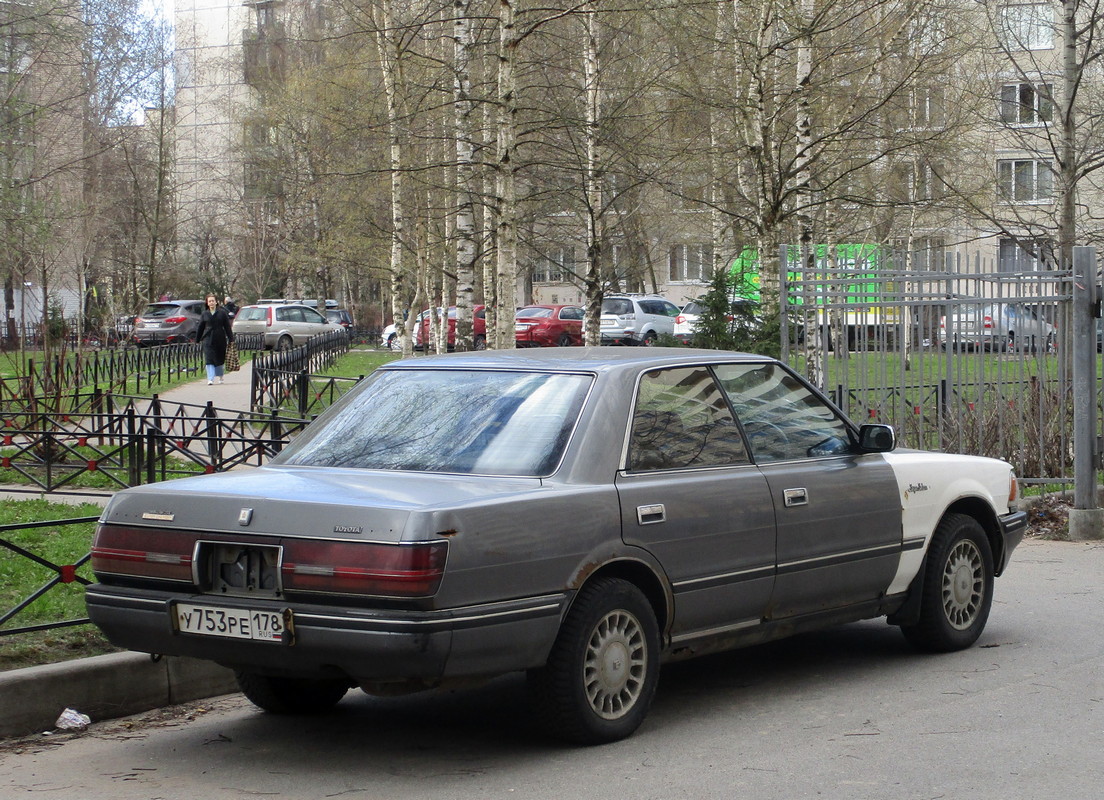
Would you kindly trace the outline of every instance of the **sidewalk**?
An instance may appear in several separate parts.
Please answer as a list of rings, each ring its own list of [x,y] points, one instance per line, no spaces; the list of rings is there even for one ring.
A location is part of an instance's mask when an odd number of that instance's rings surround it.
[[[68,707],[87,714],[95,721],[120,717],[165,706],[237,691],[231,671],[210,662],[169,656],[155,661],[149,655],[131,652],[112,654],[4,672],[0,672],[0,737],[23,736],[52,729],[59,715]],[[158,394],[167,402],[203,406],[210,401],[217,409],[236,412],[249,410],[251,362],[246,361],[238,372],[226,374],[224,384],[207,385],[205,377]],[[0,499],[45,499],[55,502],[73,503],[90,502],[105,504],[108,498],[105,494],[78,490],[63,493],[17,492],[0,488]]]

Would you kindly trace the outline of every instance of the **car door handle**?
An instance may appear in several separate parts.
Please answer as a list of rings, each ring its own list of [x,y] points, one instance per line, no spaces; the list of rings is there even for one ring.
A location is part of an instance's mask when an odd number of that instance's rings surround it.
[[[802,506],[808,504],[808,497],[806,488],[792,488],[784,490],[784,506],[789,507]]]
[[[653,524],[665,522],[665,506],[662,504],[654,504],[652,505],[637,506],[638,525],[642,525]]]

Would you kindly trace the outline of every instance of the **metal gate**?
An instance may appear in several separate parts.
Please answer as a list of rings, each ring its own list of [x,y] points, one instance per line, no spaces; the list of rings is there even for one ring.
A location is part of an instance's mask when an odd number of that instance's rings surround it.
[[[783,358],[822,388],[852,419],[894,424],[902,446],[986,455],[1006,459],[1014,465],[1019,476],[1031,482],[1072,481],[1073,462],[1071,382],[1062,355],[1060,329],[1071,304],[1070,271],[994,272],[979,259],[950,253],[937,270],[912,270],[903,254],[874,246],[857,259],[852,245],[843,258],[820,247],[813,266],[802,266],[793,249],[783,250],[783,263],[788,265],[781,306],[788,339],[783,345]]]

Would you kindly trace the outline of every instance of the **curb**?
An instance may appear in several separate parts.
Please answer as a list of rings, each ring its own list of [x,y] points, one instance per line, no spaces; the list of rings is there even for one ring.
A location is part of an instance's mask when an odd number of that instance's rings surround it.
[[[239,691],[232,671],[211,662],[183,657],[167,656],[155,661],[148,655],[134,652],[122,652],[0,673],[0,737],[23,736],[54,729],[59,715],[67,708],[72,708],[98,721],[126,716],[166,706]]]

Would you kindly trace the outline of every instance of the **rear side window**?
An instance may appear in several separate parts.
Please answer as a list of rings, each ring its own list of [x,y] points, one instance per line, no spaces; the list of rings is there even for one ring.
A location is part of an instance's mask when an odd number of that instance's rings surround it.
[[[659,470],[725,466],[750,463],[749,457],[742,436],[721,390],[708,369],[698,367],[650,371],[641,378],[633,417],[628,469],[636,472]]]

